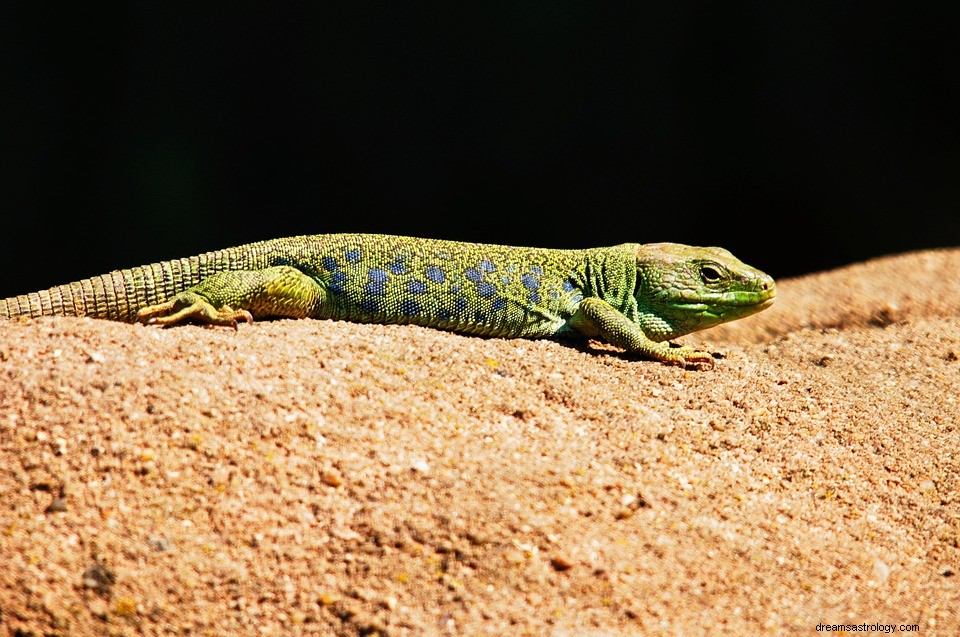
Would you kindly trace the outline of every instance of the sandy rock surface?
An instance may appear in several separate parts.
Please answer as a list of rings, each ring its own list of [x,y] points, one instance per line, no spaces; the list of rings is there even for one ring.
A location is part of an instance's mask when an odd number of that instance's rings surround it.
[[[817,634],[817,624],[916,626],[919,635],[957,635],[960,622],[960,250],[901,255],[780,283],[778,303],[763,314],[680,340],[724,354],[711,370],[686,370],[634,358],[599,343],[480,339],[411,326],[378,326],[314,320],[265,322],[233,330],[192,326],[166,329],[69,318],[0,322],[0,632],[5,635],[587,635]]]

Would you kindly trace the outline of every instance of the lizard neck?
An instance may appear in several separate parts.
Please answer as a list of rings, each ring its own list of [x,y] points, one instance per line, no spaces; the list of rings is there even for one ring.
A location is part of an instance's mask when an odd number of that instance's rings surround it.
[[[587,250],[580,274],[582,278],[581,287],[585,297],[596,297],[603,300],[622,313],[633,322],[637,320],[638,308],[634,293],[637,279],[636,258],[636,246],[631,243],[617,246]]]

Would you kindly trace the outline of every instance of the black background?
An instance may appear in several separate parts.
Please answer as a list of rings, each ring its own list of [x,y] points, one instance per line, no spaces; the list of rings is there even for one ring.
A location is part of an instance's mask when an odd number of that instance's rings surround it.
[[[552,2],[448,3],[428,8],[410,3],[169,3],[136,1],[53,7],[39,2],[6,4],[0,11],[0,128],[3,162],[0,172],[0,296],[20,293],[111,270],[279,236],[346,231],[378,232],[547,247],[588,247],[628,242],[670,241],[722,246],[777,277],[806,273],[889,253],[928,247],[960,245],[960,146],[958,142],[960,3],[706,2],[615,3]]]

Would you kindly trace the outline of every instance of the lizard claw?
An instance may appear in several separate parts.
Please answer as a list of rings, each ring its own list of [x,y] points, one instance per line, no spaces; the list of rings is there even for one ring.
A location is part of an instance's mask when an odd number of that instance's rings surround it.
[[[232,310],[228,307],[220,309],[222,314],[225,310],[229,312],[232,319],[230,324],[236,332],[238,329],[238,320],[242,320],[248,324],[252,324],[254,320],[252,314],[246,310]]]
[[[684,346],[676,347],[677,346],[667,349],[661,361],[667,364],[676,365],[686,368],[699,369],[703,366],[711,370],[714,366],[714,357],[709,353]]]

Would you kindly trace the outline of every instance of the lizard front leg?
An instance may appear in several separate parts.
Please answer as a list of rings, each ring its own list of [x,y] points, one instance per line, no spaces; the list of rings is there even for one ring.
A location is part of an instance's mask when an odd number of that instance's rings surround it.
[[[214,274],[163,303],[145,307],[138,311],[137,320],[142,323],[170,326],[189,320],[210,324],[236,327],[238,319],[251,323],[255,318],[272,317],[302,318],[309,316],[327,292],[318,282],[292,266],[275,266],[259,270],[224,271]]]
[[[599,336],[609,343],[634,353],[638,353],[647,357],[670,364],[685,365],[693,363],[713,363],[713,358],[709,353],[686,347],[671,347],[668,342],[658,342],[649,338],[638,325],[608,303],[599,298],[587,297],[580,302],[577,311],[570,321],[571,325],[586,336]]]

